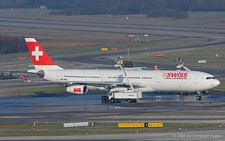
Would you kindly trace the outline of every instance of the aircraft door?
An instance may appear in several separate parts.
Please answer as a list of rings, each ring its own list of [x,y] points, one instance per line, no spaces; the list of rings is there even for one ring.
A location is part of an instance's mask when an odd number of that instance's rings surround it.
[[[61,74],[62,73],[58,72],[56,74],[56,80],[61,80]]]
[[[103,73],[100,78],[100,82],[105,82],[105,77]]]
[[[117,81],[120,83],[124,82],[123,81],[123,75],[119,75]]]
[[[160,83],[161,81],[160,82],[161,76],[159,75],[157,75],[155,79],[156,84],[157,83]]]
[[[199,77],[196,75],[195,74],[193,82],[195,83],[199,83]]]

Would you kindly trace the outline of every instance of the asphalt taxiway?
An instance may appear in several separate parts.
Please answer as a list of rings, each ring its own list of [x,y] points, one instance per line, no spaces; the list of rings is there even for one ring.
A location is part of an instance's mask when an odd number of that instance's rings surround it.
[[[137,103],[116,103],[112,104],[110,103],[102,104],[100,98],[101,96],[106,95],[103,93],[99,94],[95,92],[95,94],[74,95],[67,93],[55,93],[53,94],[37,92],[36,95],[24,96],[0,96],[0,105],[1,106],[0,113],[0,122],[29,122],[34,120],[42,122],[55,122],[82,121],[86,120],[91,121],[110,121],[129,120],[122,117],[116,120],[114,119],[116,115],[123,115],[139,113],[164,112],[192,112],[205,111],[209,112],[215,111],[220,112],[225,110],[225,95],[221,92],[213,91],[209,94],[203,95],[202,101],[195,101],[195,94],[183,95],[172,94],[166,93],[143,93],[143,99]],[[114,117],[114,118],[110,118],[106,116]],[[129,119],[134,120],[133,117]],[[147,119],[151,117],[147,117]]]

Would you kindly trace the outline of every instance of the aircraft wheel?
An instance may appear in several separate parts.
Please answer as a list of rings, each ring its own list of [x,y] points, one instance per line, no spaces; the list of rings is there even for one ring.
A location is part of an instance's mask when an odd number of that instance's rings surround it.
[[[110,101],[110,103],[114,103],[116,101],[112,98]]]
[[[132,100],[130,99],[127,100],[128,103],[132,103]]]
[[[202,96],[196,96],[196,100],[201,100],[202,98]]]

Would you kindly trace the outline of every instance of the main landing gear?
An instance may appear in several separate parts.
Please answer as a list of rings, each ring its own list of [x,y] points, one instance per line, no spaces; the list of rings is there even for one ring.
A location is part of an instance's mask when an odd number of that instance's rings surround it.
[[[202,94],[199,90],[197,93],[196,100],[200,100],[198,101],[202,100]]]

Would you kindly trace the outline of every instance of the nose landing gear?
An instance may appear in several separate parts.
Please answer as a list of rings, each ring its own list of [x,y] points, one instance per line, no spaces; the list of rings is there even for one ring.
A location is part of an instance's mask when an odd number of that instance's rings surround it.
[[[196,98],[196,100],[201,100],[202,98],[202,96],[201,95],[197,95]]]

